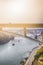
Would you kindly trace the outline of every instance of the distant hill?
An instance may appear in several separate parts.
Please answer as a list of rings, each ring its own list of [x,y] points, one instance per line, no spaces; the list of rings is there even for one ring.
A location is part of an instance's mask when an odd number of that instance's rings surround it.
[[[14,39],[14,36],[9,33],[0,31],[0,45],[4,44],[8,42],[13,39]]]

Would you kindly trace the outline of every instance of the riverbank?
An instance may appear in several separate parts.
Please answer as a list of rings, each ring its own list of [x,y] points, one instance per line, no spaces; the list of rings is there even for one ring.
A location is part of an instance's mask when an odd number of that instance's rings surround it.
[[[4,44],[8,42],[13,39],[14,39],[14,36],[13,35],[9,33],[4,31],[0,31],[0,45]]]
[[[43,65],[43,45],[37,52],[34,58],[34,60],[32,64],[33,65]]]
[[[28,59],[25,64],[26,65],[32,65],[32,63],[34,59],[35,53],[36,55],[37,50],[41,48],[41,45],[39,45],[39,46],[34,48],[31,53],[29,57],[28,58]]]

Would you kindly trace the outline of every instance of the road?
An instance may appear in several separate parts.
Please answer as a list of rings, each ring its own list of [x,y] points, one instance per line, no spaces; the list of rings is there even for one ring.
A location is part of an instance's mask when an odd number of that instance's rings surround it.
[[[37,50],[41,48],[41,46],[37,46],[39,47],[35,47],[32,51],[31,54],[28,59],[25,65],[32,65],[32,61],[34,60],[34,57],[37,51]]]

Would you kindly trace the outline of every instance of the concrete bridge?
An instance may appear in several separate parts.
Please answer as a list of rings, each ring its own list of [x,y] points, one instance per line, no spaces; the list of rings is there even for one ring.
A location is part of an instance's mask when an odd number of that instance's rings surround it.
[[[0,24],[0,30],[2,30],[2,28],[7,28],[5,27],[10,28],[24,28],[24,35],[26,38],[26,28],[43,28],[43,24],[14,24],[8,23],[10,24]]]

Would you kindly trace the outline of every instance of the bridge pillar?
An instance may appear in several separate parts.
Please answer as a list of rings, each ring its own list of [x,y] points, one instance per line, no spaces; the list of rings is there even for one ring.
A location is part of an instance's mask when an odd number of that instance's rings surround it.
[[[0,28],[0,32],[2,30],[1,26]]]
[[[24,35],[26,38],[26,28],[24,26]]]

